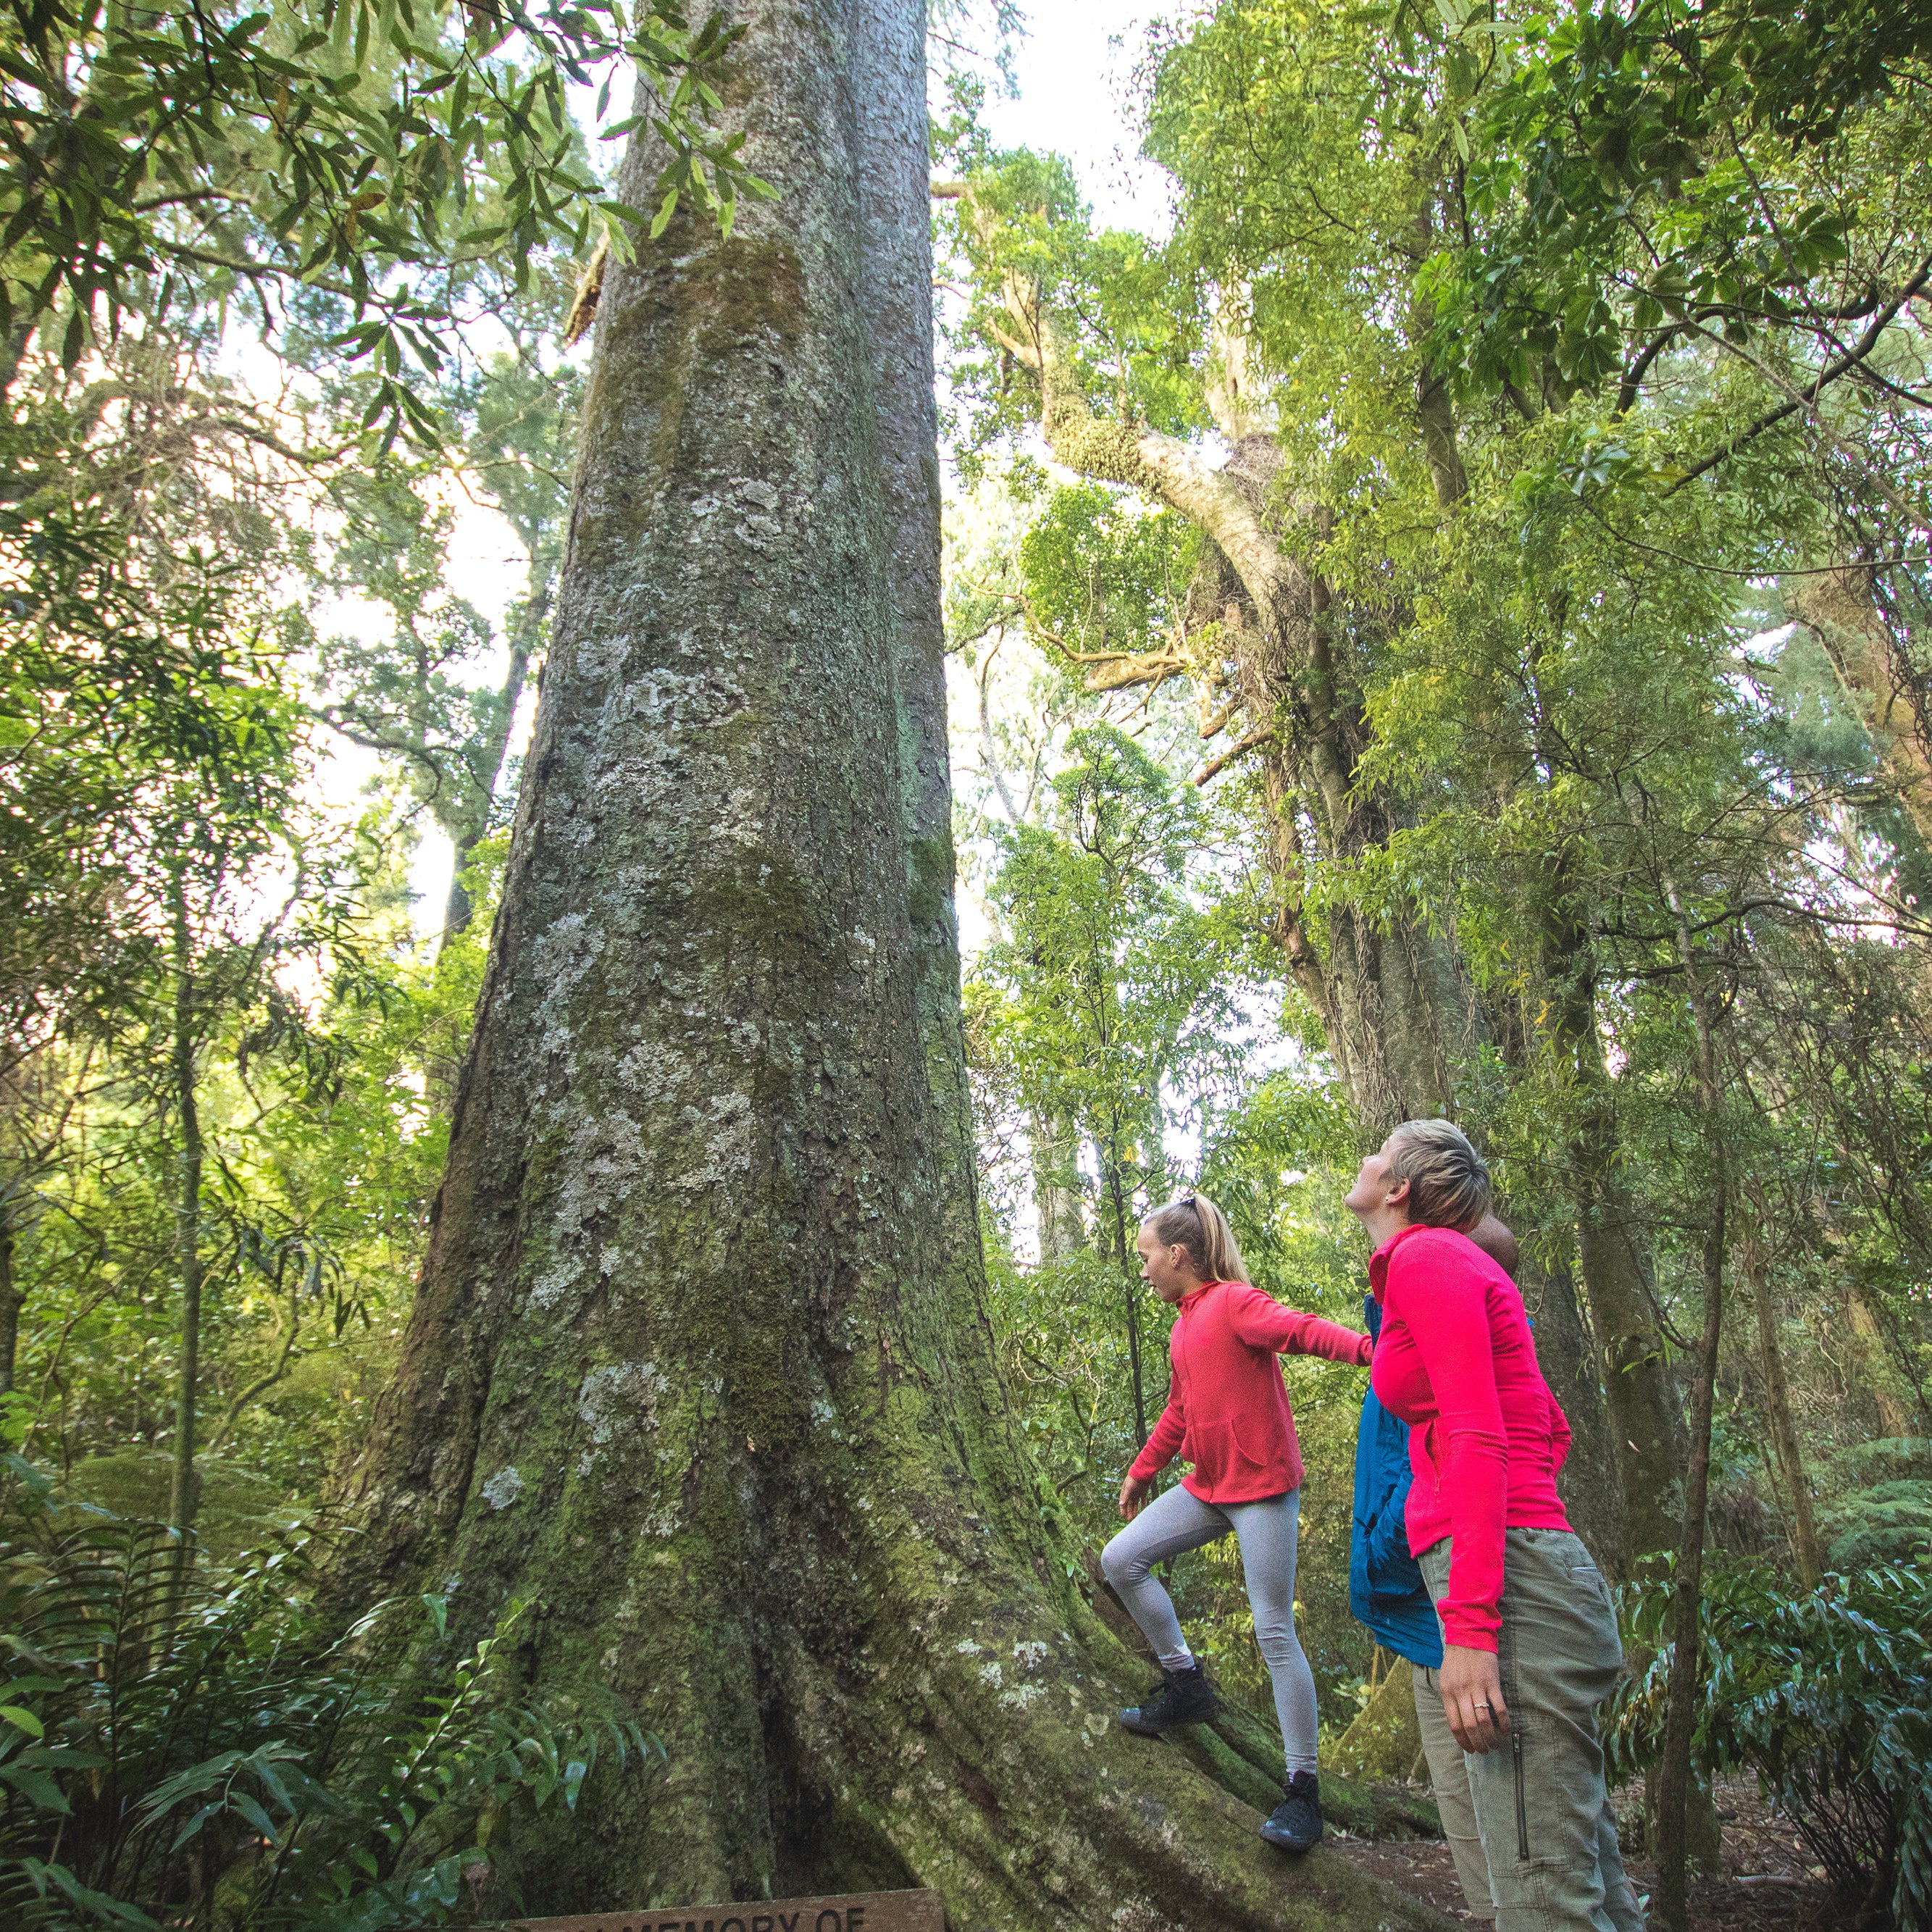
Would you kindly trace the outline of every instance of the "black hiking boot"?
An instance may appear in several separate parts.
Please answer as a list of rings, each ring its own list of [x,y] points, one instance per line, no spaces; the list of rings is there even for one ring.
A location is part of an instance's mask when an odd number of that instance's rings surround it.
[[[1265,1841],[1292,1854],[1304,1854],[1315,1847],[1322,1838],[1324,1821],[1319,1800],[1318,1777],[1314,1772],[1298,1772],[1288,1777],[1283,1799],[1261,1827],[1260,1835]]]
[[[1150,1688],[1147,1701],[1138,1706],[1121,1709],[1118,1714],[1124,1727],[1141,1735],[1156,1736],[1178,1726],[1212,1722],[1220,1712],[1220,1701],[1198,1660],[1189,1670],[1176,1672],[1164,1671],[1160,1682]]]

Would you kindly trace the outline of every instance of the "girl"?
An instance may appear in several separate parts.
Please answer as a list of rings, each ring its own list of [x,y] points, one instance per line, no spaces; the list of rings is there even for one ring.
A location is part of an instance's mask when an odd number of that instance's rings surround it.
[[[1166,1410],[1121,1484],[1119,1507],[1131,1526],[1114,1538],[1102,1556],[1103,1572],[1154,1648],[1164,1675],[1145,1704],[1118,1714],[1125,1727],[1147,1736],[1214,1718],[1219,1703],[1180,1631],[1171,1598],[1151,1574],[1155,1564],[1232,1532],[1238,1538],[1258,1645],[1270,1670],[1288,1773],[1284,1800],[1261,1828],[1264,1840],[1293,1852],[1306,1852],[1323,1831],[1316,1772],[1317,1713],[1313,1676],[1294,1633],[1293,1609],[1301,1460],[1276,1354],[1304,1352],[1360,1366],[1370,1359],[1368,1336],[1282,1306],[1240,1279],[1244,1264],[1226,1220],[1212,1202],[1190,1191],[1156,1210],[1142,1225],[1136,1244],[1144,1282],[1179,1312],[1171,1337],[1172,1388]],[[1178,1451],[1195,1466],[1182,1484],[1149,1504],[1154,1479]]]
[[[1485,1164],[1460,1130],[1444,1120],[1404,1122],[1364,1164],[1346,1201],[1376,1244],[1370,1279],[1384,1310],[1372,1374],[1374,1393],[1390,1412],[1409,1424],[1413,1480],[1405,1511],[1409,1542],[1435,1604],[1444,1640],[1438,1684],[1448,1725],[1462,1750],[1500,1932],[1640,1932],[1644,1921],[1624,1874],[1604,1779],[1596,1708],[1614,1688],[1622,1658],[1610,1596],[1586,1546],[1571,1532],[1555,1480],[1569,1443],[1569,1427],[1539,1370],[1522,1297],[1508,1275],[1463,1232],[1483,1220],[1491,1195]]]

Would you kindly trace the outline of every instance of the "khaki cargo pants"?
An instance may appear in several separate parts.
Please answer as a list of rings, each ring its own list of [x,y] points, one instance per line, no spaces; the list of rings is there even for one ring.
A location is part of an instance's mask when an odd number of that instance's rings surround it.
[[[1624,1870],[1605,1780],[1597,1709],[1614,1688],[1623,1660],[1608,1590],[1583,1544],[1568,1531],[1512,1528],[1506,1532],[1498,1666],[1512,1732],[1498,1750],[1463,1758],[1496,1912],[1496,1932],[1642,1932],[1644,1918]],[[1438,1600],[1448,1587],[1451,1540],[1443,1539],[1418,1558],[1431,1596]]]

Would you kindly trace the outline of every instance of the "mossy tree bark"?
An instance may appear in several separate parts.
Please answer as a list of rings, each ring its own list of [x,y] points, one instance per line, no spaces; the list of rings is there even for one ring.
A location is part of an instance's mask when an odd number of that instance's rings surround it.
[[[780,200],[748,209],[731,242],[685,218],[606,276],[557,627],[425,1273],[398,1372],[350,1485],[368,1526],[342,1586],[352,1597],[433,1586],[448,1596],[453,1642],[520,1597],[535,1600],[519,1664],[536,1693],[560,1701],[610,1688],[668,1743],[661,1774],[598,1772],[577,1816],[512,1840],[506,1855],[531,1909],[554,1911],[918,1883],[939,1886],[959,1928],[1418,1926],[1439,1921],[1334,1857],[1288,1864],[1257,1840],[1256,1750],[1235,1727],[1180,1750],[1128,1737],[1109,1714],[1141,1668],[1088,1606],[1008,1413],[984,1311],[963,1089],[940,650],[922,14],[904,0],[746,0],[731,116]],[[655,158],[630,158],[627,198],[646,200]]]

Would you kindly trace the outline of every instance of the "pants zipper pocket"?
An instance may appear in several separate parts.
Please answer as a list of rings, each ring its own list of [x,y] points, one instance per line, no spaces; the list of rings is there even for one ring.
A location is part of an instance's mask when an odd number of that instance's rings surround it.
[[[1519,1858],[1526,1863],[1530,1857],[1527,1827],[1526,1803],[1522,1742],[1520,1736],[1512,1732],[1511,1742],[1514,1774],[1514,1792]]]

